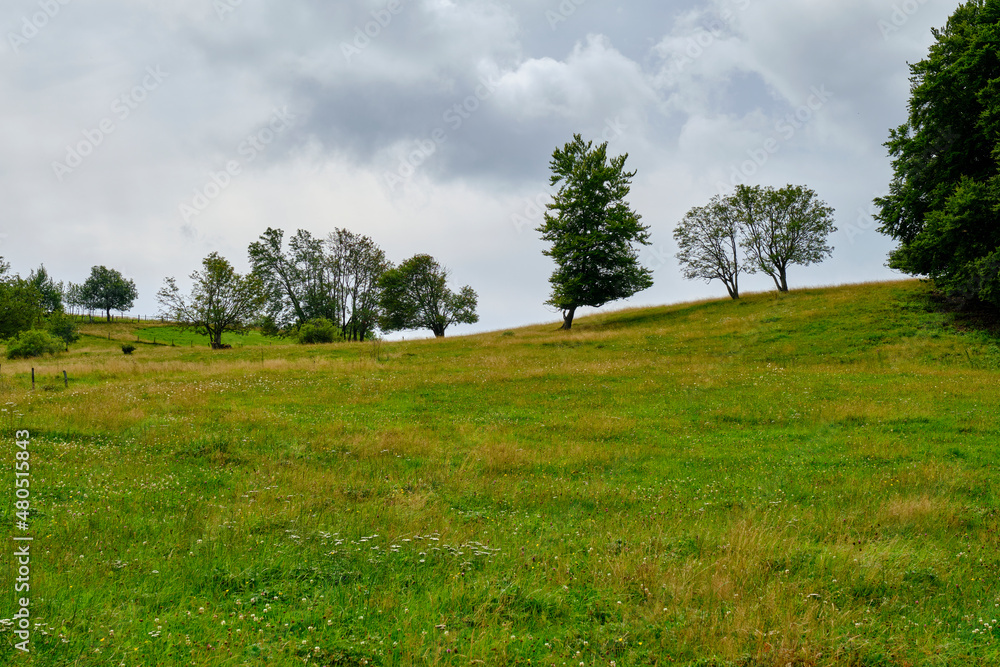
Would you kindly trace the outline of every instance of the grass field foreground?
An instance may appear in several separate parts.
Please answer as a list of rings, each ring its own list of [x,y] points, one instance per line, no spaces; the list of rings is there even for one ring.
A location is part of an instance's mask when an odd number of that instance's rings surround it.
[[[15,429],[31,430],[32,654],[15,651],[11,622],[0,623],[0,663],[15,665],[838,665],[963,665],[1000,663],[996,621],[1000,614],[997,466],[1000,429],[1000,340],[956,327],[932,305],[927,285],[913,281],[808,290],[581,317],[569,333],[547,325],[461,338],[359,345],[244,345],[216,353],[204,347],[141,344],[131,357],[120,352],[141,325],[88,324],[83,341],[58,358],[2,363],[0,531],[7,546],[16,530],[14,499]],[[0,576],[0,618],[13,616],[15,568],[6,557]]]

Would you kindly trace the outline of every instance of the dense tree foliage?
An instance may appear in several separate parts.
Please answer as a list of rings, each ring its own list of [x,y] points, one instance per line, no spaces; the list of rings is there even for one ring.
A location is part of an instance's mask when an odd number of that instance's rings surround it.
[[[41,299],[42,306],[47,313],[54,313],[63,310],[63,285],[54,281],[48,273],[43,264],[36,270],[31,272],[27,280],[37,291]]]
[[[8,339],[33,328],[41,324],[45,313],[42,296],[34,285],[16,275],[10,275],[10,265],[0,258],[0,339]]]
[[[124,278],[119,271],[102,266],[94,266],[91,270],[91,274],[81,287],[80,297],[84,306],[90,310],[104,311],[108,322],[111,322],[111,310],[117,310],[123,312],[131,308],[138,294],[134,281]]]
[[[299,326],[309,320],[321,318],[336,320],[338,313],[330,270],[325,257],[322,240],[314,238],[308,231],[299,230],[289,239],[287,251],[284,247],[284,230],[269,228],[249,248],[250,260],[254,271],[262,280],[266,290],[268,313],[279,326]]]
[[[932,277],[945,291],[971,299],[980,299],[1000,308],[1000,79],[1000,0],[976,0],[962,4],[952,15],[944,29],[933,31],[935,39],[927,58],[911,66],[911,95],[907,122],[892,131],[886,144],[893,159],[894,177],[888,194],[876,200],[882,230],[901,244],[891,253],[889,265],[908,274]]]
[[[210,344],[214,350],[223,348],[222,335],[228,331],[241,331],[250,325],[257,317],[266,297],[263,281],[255,274],[244,276],[239,275],[226,259],[213,252],[202,261],[203,269],[192,273],[193,288],[189,298],[182,295],[174,278],[167,278],[157,297],[164,316],[209,337]]]
[[[372,335],[378,323],[379,281],[381,277],[390,266],[383,251],[368,237],[338,228],[327,237],[326,245],[332,276],[339,316],[338,321],[344,340],[363,341]]]
[[[554,151],[550,165],[552,173],[549,184],[560,186],[545,215],[544,223],[537,229],[550,246],[544,253],[555,261],[556,268],[550,279],[552,294],[546,303],[563,311],[563,329],[570,329],[577,308],[584,306],[599,307],[609,302],[628,297],[653,285],[652,272],[639,265],[637,245],[649,245],[649,228],[640,223],[640,216],[632,210],[626,201],[635,172],[624,171],[627,154],[608,160],[607,142],[596,147],[575,134],[573,141]]]
[[[379,280],[381,313],[380,328],[386,332],[402,330],[429,329],[438,337],[443,337],[447,328],[453,324],[478,322],[477,296],[470,286],[464,286],[456,294],[447,287],[448,272],[431,255],[419,254],[405,261],[398,267],[387,270]]]
[[[384,253],[370,238],[338,228],[325,239],[314,238],[308,231],[299,230],[289,239],[287,251],[283,246],[284,231],[270,228],[249,249],[250,259],[256,273],[263,279],[268,295],[267,318],[279,328],[298,327],[309,321],[321,319],[333,322],[339,327],[339,336],[349,340],[362,341],[371,335],[377,323],[378,281],[388,265]]]

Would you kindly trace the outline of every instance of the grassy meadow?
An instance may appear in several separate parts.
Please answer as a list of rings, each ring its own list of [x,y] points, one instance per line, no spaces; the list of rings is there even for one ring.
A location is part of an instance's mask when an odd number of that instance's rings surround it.
[[[206,665],[529,665],[871,666],[1000,664],[1000,524],[997,482],[1000,441],[1000,339],[960,326],[934,306],[925,283],[906,282],[822,288],[581,317],[569,333],[549,325],[442,340],[312,346],[246,343],[227,350],[139,343],[133,356],[122,355],[121,343],[152,340],[149,324],[91,324],[69,354],[1,364],[0,529],[8,556],[16,530],[14,502],[15,429],[31,430],[31,654],[17,651],[10,621],[0,621],[0,664],[61,666]],[[0,620],[13,617],[15,564],[6,556],[0,567]]]

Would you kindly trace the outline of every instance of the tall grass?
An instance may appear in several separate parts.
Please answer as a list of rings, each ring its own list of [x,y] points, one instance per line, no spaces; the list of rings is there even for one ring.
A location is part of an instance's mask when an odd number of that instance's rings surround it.
[[[31,361],[3,364],[4,427],[32,430],[34,654],[15,652],[9,630],[0,633],[0,660],[12,664],[67,665],[275,664],[870,665],[991,664],[1000,660],[994,635],[1000,602],[996,479],[1000,345],[987,335],[957,331],[931,306],[925,285],[903,281],[610,313],[579,320],[570,333],[543,326],[457,339],[384,343],[376,356],[368,345],[252,346],[226,351],[142,345],[129,359],[97,329],[69,354],[37,364],[47,378],[66,368],[71,387],[29,390]],[[0,617],[14,602],[11,569],[0,580]],[[13,507],[0,503],[0,527],[13,532]],[[2,466],[13,469],[14,445],[9,437]]]

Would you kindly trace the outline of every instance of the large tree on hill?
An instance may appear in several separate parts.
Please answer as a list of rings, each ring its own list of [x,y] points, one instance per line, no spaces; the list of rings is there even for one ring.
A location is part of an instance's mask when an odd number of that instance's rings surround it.
[[[93,266],[89,277],[83,284],[81,290],[81,296],[86,307],[92,310],[104,311],[108,322],[111,322],[111,310],[117,310],[123,312],[130,309],[138,295],[135,284],[132,280],[124,278],[119,271],[102,266]]]
[[[632,210],[626,200],[635,172],[625,172],[626,155],[608,159],[607,142],[595,148],[591,142],[584,142],[580,135],[574,135],[573,141],[554,151],[551,162],[551,186],[561,186],[547,207],[544,222],[538,229],[543,239],[551,244],[543,253],[555,261],[557,267],[550,278],[552,292],[547,304],[561,309],[563,317],[562,329],[570,329],[577,309],[583,306],[599,307],[609,302],[628,297],[653,285],[652,272],[639,265],[637,245],[649,245],[648,227],[640,223],[640,216]]]
[[[761,272],[771,277],[780,292],[788,292],[787,272],[789,265],[808,265],[820,262],[831,255],[833,250],[827,243],[827,236],[836,231],[832,209],[819,199],[814,191],[802,186],[788,185],[780,189],[769,187],[739,185],[729,201],[744,230],[742,245],[746,251],[750,272]]]
[[[262,280],[255,274],[240,276],[225,258],[213,252],[202,261],[203,269],[192,273],[193,288],[189,297],[182,295],[173,277],[166,278],[164,286],[157,294],[163,316],[208,337],[213,350],[223,348],[222,335],[228,331],[242,331],[257,319],[266,297]]]
[[[470,286],[464,286],[456,294],[447,287],[448,271],[429,255],[419,254],[386,271],[379,280],[381,317],[380,328],[387,332],[404,330],[429,329],[438,337],[443,337],[447,328],[453,324],[478,322],[476,311],[477,296]]]
[[[960,5],[942,30],[932,30],[935,40],[926,59],[910,66],[911,95],[907,122],[892,131],[886,145],[893,160],[894,176],[888,195],[875,200],[882,231],[900,243],[890,254],[889,266],[909,274],[931,277],[944,291],[970,299],[978,299],[1000,306],[1000,97],[1000,0],[975,0]]]

